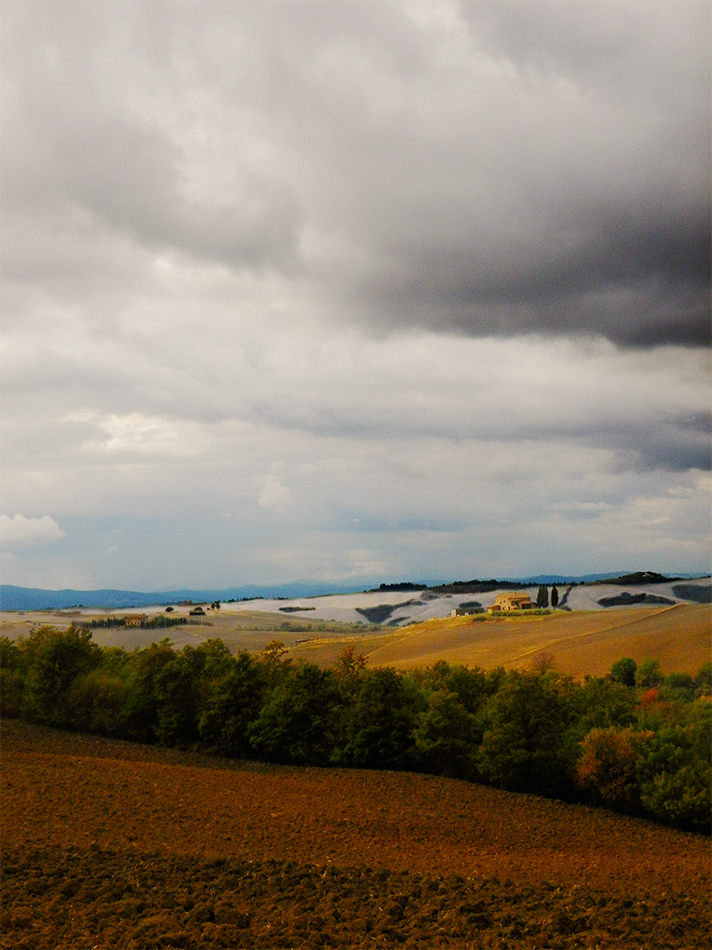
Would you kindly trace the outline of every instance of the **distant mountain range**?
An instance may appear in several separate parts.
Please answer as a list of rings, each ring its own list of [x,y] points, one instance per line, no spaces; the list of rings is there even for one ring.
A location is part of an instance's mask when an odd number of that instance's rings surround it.
[[[182,589],[154,592],[143,592],[112,589],[90,590],[63,589],[55,590],[22,587],[11,585],[0,585],[0,609],[11,611],[73,608],[78,607],[119,609],[160,604],[169,604],[184,601],[203,602],[277,598],[289,599],[361,592],[368,587],[364,584],[354,585],[341,585],[325,582],[296,581],[291,583],[267,586],[249,585],[224,589]],[[420,583],[406,582],[382,584],[370,590],[384,591],[432,588],[443,593],[446,588],[462,592],[468,589],[494,589],[503,585],[528,586],[543,584],[567,585],[617,580],[627,584],[662,581],[670,578],[651,572],[619,572],[591,574],[576,577],[550,574],[519,578],[505,578],[484,581],[472,580],[445,583],[434,581]],[[706,576],[700,574],[679,575],[679,579]]]
[[[335,592],[335,584],[328,584],[295,582],[287,584],[264,587],[253,585],[224,589],[183,589],[154,592],[141,592],[111,589],[91,590],[77,590],[71,589],[55,590],[27,588],[10,585],[0,585],[0,610],[26,610],[63,609],[72,607],[123,608],[175,603],[183,601],[204,602],[267,598],[280,598],[289,599],[323,595]],[[351,593],[363,590],[363,585],[339,588],[338,593]]]

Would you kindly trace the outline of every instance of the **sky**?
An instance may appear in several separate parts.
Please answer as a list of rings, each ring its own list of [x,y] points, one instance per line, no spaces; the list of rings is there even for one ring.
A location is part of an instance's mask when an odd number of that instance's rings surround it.
[[[508,2],[297,0],[262,2],[31,2],[2,3],[2,581],[23,586],[154,590],[310,580],[347,584],[645,570],[690,573],[710,571],[710,4],[706,2]]]

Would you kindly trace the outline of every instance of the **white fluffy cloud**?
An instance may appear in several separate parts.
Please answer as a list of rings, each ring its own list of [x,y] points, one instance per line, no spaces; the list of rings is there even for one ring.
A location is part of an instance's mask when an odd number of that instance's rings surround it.
[[[16,514],[12,519],[3,513],[0,517],[0,541],[3,547],[10,547],[23,546],[55,541],[64,536],[65,532],[60,527],[54,519],[47,515],[37,518],[27,518],[20,514]]]

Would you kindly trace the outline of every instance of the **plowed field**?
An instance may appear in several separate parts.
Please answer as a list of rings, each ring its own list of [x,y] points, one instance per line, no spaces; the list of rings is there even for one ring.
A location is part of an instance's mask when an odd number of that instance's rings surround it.
[[[402,947],[515,948],[574,947],[625,948],[706,947],[710,941],[709,840],[596,810],[507,793],[457,781],[411,774],[287,768],[233,762],[44,729],[13,721],[2,722],[2,947],[50,948],[257,947]]]

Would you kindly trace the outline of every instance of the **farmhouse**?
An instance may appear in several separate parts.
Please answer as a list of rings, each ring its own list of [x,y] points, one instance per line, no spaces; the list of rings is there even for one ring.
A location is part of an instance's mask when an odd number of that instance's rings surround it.
[[[531,600],[528,594],[514,591],[506,591],[497,595],[493,604],[488,609],[490,613],[497,613],[507,611],[517,611],[531,609],[536,606]]]
[[[125,616],[125,627],[141,627],[144,622],[145,622],[146,618],[146,614],[129,614]]]

